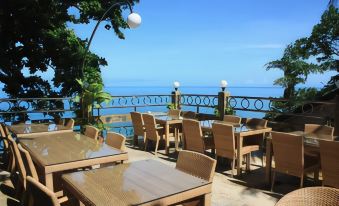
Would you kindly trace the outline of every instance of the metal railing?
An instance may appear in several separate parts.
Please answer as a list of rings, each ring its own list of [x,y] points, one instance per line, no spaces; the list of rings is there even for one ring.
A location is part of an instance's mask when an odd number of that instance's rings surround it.
[[[57,114],[61,115],[66,112],[74,112],[78,108],[74,104],[73,98],[66,97],[62,98],[0,98],[0,118],[4,121],[11,121],[13,122],[17,120],[24,120],[28,118],[27,115],[40,114],[44,116]]]
[[[153,111],[158,109],[166,112],[166,107],[174,102],[178,102],[179,106],[183,109],[187,109],[188,107],[192,107],[199,113],[202,108],[214,109],[218,108],[219,95],[189,94],[180,94],[177,96],[173,94],[165,95],[153,94],[151,95],[134,95],[112,96],[113,99],[108,104],[102,104],[100,108],[94,108],[91,113],[95,116],[108,115],[117,114],[117,109],[122,109],[123,114],[128,115],[130,111],[145,110]],[[336,106],[336,102],[322,101],[313,101],[299,102],[288,110],[294,112],[288,112],[284,109],[276,106],[280,103],[288,103],[288,99],[261,97],[237,96],[230,96],[226,98],[227,106],[236,111],[247,112],[253,112],[266,114],[286,115],[317,118],[333,121]],[[4,121],[13,121],[24,120],[35,114],[40,114],[43,116],[57,114],[62,115],[68,112],[73,113],[77,110],[79,105],[75,104],[72,98],[67,97],[63,98],[32,98],[0,99],[0,119]],[[214,110],[208,110],[212,116]],[[125,131],[127,126],[123,126]]]

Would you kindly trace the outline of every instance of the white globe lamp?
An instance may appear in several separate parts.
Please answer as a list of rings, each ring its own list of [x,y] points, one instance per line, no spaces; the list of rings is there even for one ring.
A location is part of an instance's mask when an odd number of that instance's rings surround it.
[[[129,15],[127,18],[127,24],[128,24],[130,28],[137,28],[141,23],[141,17],[138,13],[134,13],[134,12],[130,14]]]

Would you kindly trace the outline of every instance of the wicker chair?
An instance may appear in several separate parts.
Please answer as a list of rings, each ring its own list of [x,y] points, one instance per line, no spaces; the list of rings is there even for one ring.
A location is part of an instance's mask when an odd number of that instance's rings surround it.
[[[219,157],[222,157],[227,158],[232,160],[232,166],[231,164],[232,172],[232,178],[234,174],[233,172],[235,167],[235,161],[237,158],[237,146],[236,140],[234,136],[234,130],[232,125],[230,125],[219,123],[214,123],[212,126],[214,141],[216,152],[216,160],[218,156]],[[258,145],[252,145],[250,146],[243,146],[241,150],[242,151],[241,155],[246,155],[246,160],[247,168],[250,168],[250,162],[251,152],[260,150]]]
[[[224,115],[223,121],[232,123],[239,124],[241,123],[241,117],[234,115]]]
[[[113,132],[108,132],[107,135],[106,139],[106,143],[112,147],[113,147],[120,150],[125,150],[125,145],[126,137],[120,134]]]
[[[329,140],[333,140],[334,128],[329,126],[320,125],[316,124],[305,124],[304,132],[307,134],[311,133],[316,134],[321,134],[325,136],[318,135],[321,139],[323,136],[324,140],[325,138]]]
[[[144,125],[146,133],[145,146],[145,150],[146,152],[149,140],[154,141],[155,141],[156,145],[155,150],[155,155],[157,155],[158,145],[159,147],[160,136],[164,135],[163,134],[163,128],[161,127],[157,127],[157,125],[154,116],[149,114],[142,114],[143,122],[144,120]]]
[[[212,137],[204,137],[201,129],[200,122],[196,120],[187,119],[183,119],[183,131],[184,135],[185,149],[188,150],[198,152],[204,154],[206,150],[207,150],[211,149],[213,154],[215,151],[214,143]]]
[[[26,175],[29,176],[33,177],[35,180],[39,181],[38,175],[33,162],[29,153],[29,152],[22,147],[21,144],[18,144],[18,148],[24,165],[26,170]]]
[[[181,110],[174,109],[170,109],[168,112],[168,116],[172,117],[173,118],[179,119],[181,114]]]
[[[60,204],[68,200],[68,198],[67,197],[63,197],[59,199],[56,196],[56,195],[45,186],[35,179],[29,176],[28,175],[26,179],[27,181],[27,189],[26,196],[25,205],[32,206],[44,205],[45,206],[60,206]]]
[[[265,150],[266,146],[265,138],[266,134],[264,133],[262,134],[252,135],[245,138],[244,139],[243,145],[246,146],[253,145],[257,145],[261,148],[262,154],[262,159],[261,157],[262,162],[262,166],[264,166],[264,157],[266,149]],[[255,127],[262,128],[266,128],[267,126],[268,121],[264,119],[256,118],[251,118],[246,120],[246,124],[247,126],[257,128]]]
[[[13,171],[11,175],[17,175],[17,182],[12,182],[15,190],[15,196],[18,200],[22,200],[23,198],[24,191],[26,191],[26,170],[20,153],[18,148],[17,144],[13,138],[9,137],[8,140],[9,140],[9,144],[14,155],[15,160],[15,164],[16,166],[14,172]]]
[[[188,119],[196,119],[197,114],[195,112],[189,111],[186,111],[182,112],[182,114],[183,118]]]
[[[10,168],[10,150],[8,142],[6,132],[5,134],[4,126],[6,125],[0,124],[0,142],[4,143],[3,144],[2,159],[3,164],[3,168],[8,171],[10,171],[9,166]]]
[[[216,164],[216,160],[213,159],[203,154],[191,151],[182,150],[179,153],[176,165],[176,169],[180,170],[191,175],[198,177],[207,181],[212,182],[215,171]]]
[[[335,141],[331,141],[321,140],[319,142],[320,146],[320,150],[321,164],[323,179],[323,185],[328,186],[335,187],[339,189],[339,166],[338,162],[339,156],[339,142]]]
[[[275,167],[273,171],[271,190],[273,190],[275,179],[276,172],[284,173],[295,176],[301,178],[300,187],[303,187],[304,178],[305,172],[314,172],[314,176],[316,181],[318,178],[320,165],[316,158],[309,157],[304,155],[303,137],[296,135],[288,133],[275,132],[271,132],[272,138],[273,149],[275,162]]]
[[[96,140],[98,140],[99,132],[99,130],[93,126],[88,126],[90,125],[86,126],[86,128],[84,134],[85,135]]]
[[[326,206],[330,206],[339,205],[339,190],[334,188],[322,187],[307,187],[309,188],[304,188],[293,191],[287,194],[278,201],[275,206],[320,206],[318,205]]]
[[[65,127],[69,129],[73,129],[74,127],[75,122],[71,117],[69,120],[68,118],[65,124]]]
[[[138,137],[141,136],[144,138],[144,144],[146,139],[146,135],[143,121],[142,114],[138,112],[132,112],[130,113],[131,117],[134,131],[134,145],[137,146],[138,144]]]

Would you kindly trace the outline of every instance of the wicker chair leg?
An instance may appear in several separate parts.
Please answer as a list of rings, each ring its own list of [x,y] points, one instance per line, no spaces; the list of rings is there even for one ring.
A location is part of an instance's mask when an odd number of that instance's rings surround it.
[[[274,170],[272,176],[271,188],[271,192],[273,192],[273,190],[275,182],[276,173]]]
[[[250,153],[246,155],[246,171],[250,171],[251,158],[251,154]]]
[[[231,176],[233,179],[234,175],[235,163],[235,158],[233,158],[232,161],[231,170],[232,168],[231,172]]]
[[[155,156],[157,156],[157,152],[159,144],[159,140],[157,140],[156,143],[155,152]]]
[[[265,158],[264,160],[265,156],[263,152],[261,160],[262,162],[262,167],[264,167]]]
[[[302,174],[300,178],[300,188],[303,188],[304,176],[304,174]]]
[[[146,139],[145,140],[145,144],[144,151],[147,151],[148,141],[150,140]]]
[[[134,139],[133,140],[134,146],[138,146],[138,135],[134,135]]]

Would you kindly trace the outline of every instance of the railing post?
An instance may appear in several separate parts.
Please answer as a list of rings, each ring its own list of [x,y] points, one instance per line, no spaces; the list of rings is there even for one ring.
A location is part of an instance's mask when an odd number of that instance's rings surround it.
[[[228,106],[228,99],[230,95],[230,93],[226,91],[223,90],[218,93],[218,106],[217,108],[219,112],[219,116],[220,120],[223,120],[224,118],[225,110]]]
[[[335,110],[334,129],[334,134],[335,136],[339,136],[339,95],[336,95],[336,99],[335,103],[336,102],[335,109],[336,111]]]
[[[177,89],[171,93],[171,98],[172,96],[171,101],[172,105],[173,104],[176,109],[181,109],[180,102],[180,91],[178,91]]]

